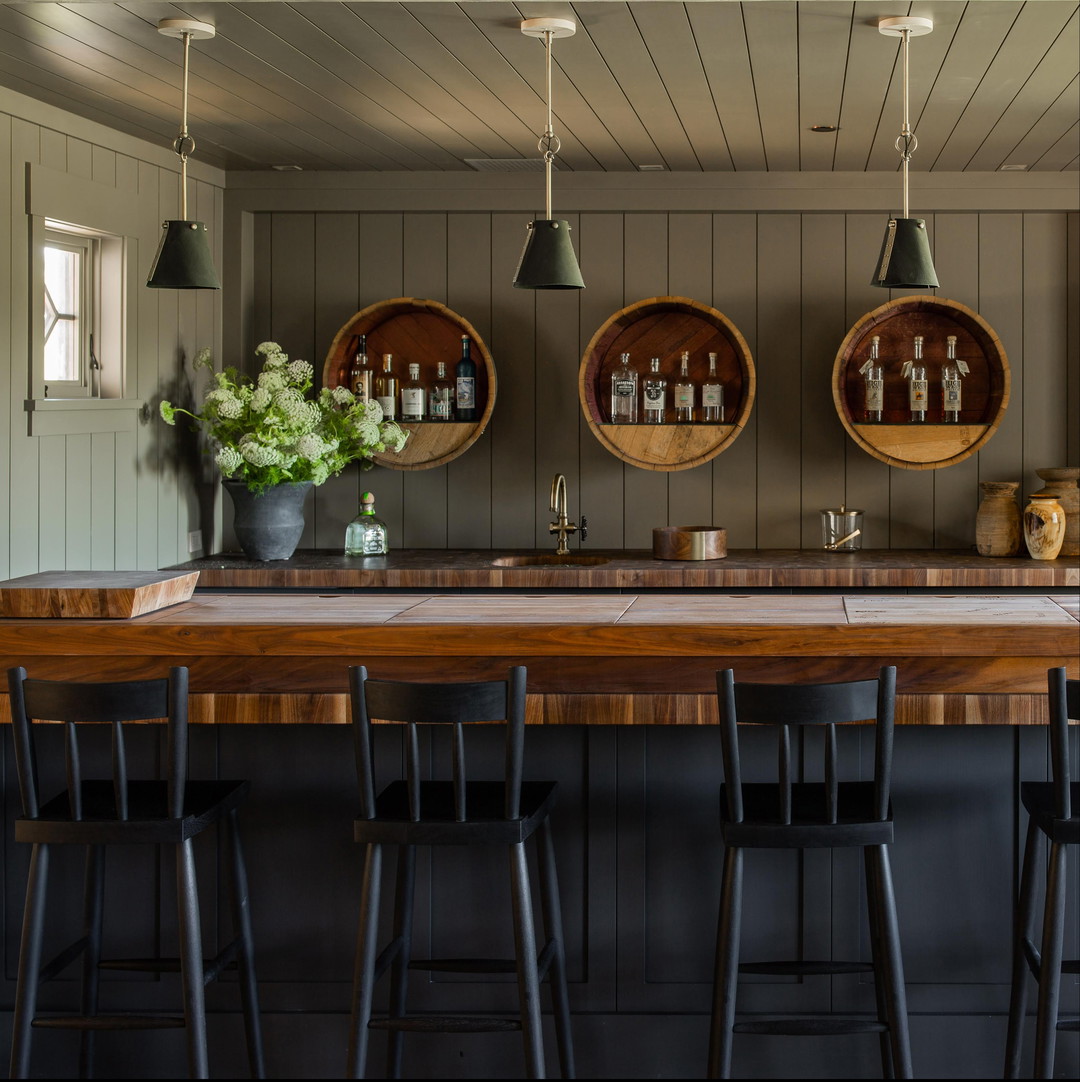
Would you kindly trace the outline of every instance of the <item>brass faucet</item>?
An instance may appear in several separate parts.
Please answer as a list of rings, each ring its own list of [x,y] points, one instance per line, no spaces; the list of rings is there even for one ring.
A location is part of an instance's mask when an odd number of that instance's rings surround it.
[[[559,535],[556,555],[568,555],[570,551],[566,543],[567,535],[576,531],[584,541],[587,535],[587,520],[583,515],[580,526],[568,521],[567,510],[566,482],[563,474],[557,473],[553,478],[550,497],[550,510],[557,515],[557,521],[549,524],[549,532]]]

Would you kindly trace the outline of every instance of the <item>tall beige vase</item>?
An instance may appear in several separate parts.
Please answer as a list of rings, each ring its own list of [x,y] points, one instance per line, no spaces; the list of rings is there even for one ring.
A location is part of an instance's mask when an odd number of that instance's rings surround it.
[[[983,495],[976,514],[976,544],[979,555],[990,557],[1014,557],[1021,549],[1021,516],[1016,497],[1019,482],[986,481],[979,484]]]
[[[1037,495],[1050,495],[1056,498],[1064,510],[1066,522],[1065,535],[1059,556],[1080,555],[1080,488],[1077,483],[1080,478],[1080,467],[1056,467],[1036,469],[1037,476],[1047,482]]]
[[[1033,559],[1053,560],[1058,557],[1065,534],[1065,511],[1055,497],[1037,494],[1031,494],[1023,515],[1023,529],[1025,542],[1029,553]]]

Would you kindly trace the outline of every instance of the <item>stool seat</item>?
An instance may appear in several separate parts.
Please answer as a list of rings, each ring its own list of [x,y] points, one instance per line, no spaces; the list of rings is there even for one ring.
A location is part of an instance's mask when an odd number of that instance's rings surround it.
[[[519,818],[509,820],[505,819],[505,783],[501,781],[467,781],[464,788],[467,817],[466,821],[456,821],[454,784],[447,781],[426,781],[419,783],[420,820],[415,822],[410,819],[410,801],[407,781],[399,780],[389,784],[376,798],[376,819],[357,818],[354,822],[354,840],[361,843],[425,845],[518,844],[528,839],[549,814],[555,802],[556,783],[548,781],[525,781],[521,783]]]
[[[893,825],[890,806],[885,820],[874,819],[875,788],[873,782],[838,782],[836,823],[826,821],[822,814],[826,804],[826,787],[824,783],[793,783],[790,788],[791,796],[790,823],[779,821],[781,787],[775,783],[742,783],[743,821],[732,822],[727,812],[728,797],[725,785],[721,785],[721,830],[725,845],[761,848],[827,848],[887,844],[893,841]]]
[[[1075,814],[1066,819],[1059,819],[1054,782],[1022,782],[1020,793],[1023,806],[1038,828],[1050,841],[1065,844],[1080,844],[1080,815]],[[1070,784],[1072,809],[1080,809],[1080,783],[1074,782]]]

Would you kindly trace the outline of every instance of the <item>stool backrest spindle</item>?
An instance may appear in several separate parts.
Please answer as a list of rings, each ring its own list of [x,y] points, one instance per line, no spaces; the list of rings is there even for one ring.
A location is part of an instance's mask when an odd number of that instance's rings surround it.
[[[1073,813],[1071,797],[1071,778],[1068,725],[1070,720],[1080,720],[1080,680],[1067,680],[1065,666],[1048,670],[1048,691],[1050,714],[1050,734],[1051,766],[1054,788],[1055,814],[1058,819],[1070,819]]]

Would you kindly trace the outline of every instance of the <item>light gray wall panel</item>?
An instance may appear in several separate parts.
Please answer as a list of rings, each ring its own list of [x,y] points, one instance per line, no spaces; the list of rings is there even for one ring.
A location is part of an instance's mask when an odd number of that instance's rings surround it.
[[[91,442],[89,463],[90,475],[90,561],[88,566],[95,570],[110,570],[116,566],[116,546],[115,542],[117,489],[116,468],[117,449],[115,433],[95,433],[89,437]]]
[[[0,229],[0,388],[11,388],[14,349],[12,315],[14,284],[12,269],[12,229]],[[11,206],[12,170],[6,167],[11,160],[12,118],[6,114],[0,114],[0,209]],[[0,408],[0,492],[7,492],[11,480],[12,410]],[[0,499],[0,570],[8,566],[11,547],[9,532],[10,518],[7,501]],[[5,328],[7,340],[2,336]]]
[[[65,457],[66,504],[65,519],[65,567],[69,569],[89,569],[91,565],[91,436],[87,434],[74,434],[66,436]]]

